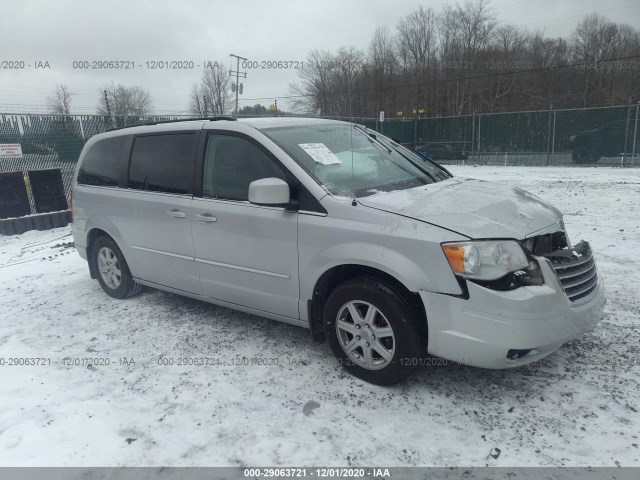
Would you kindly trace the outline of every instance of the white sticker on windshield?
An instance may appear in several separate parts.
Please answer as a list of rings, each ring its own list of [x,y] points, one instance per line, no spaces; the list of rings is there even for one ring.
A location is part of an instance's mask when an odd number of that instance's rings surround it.
[[[313,158],[315,162],[324,165],[341,164],[342,162],[325,144],[321,143],[307,143],[298,145]]]

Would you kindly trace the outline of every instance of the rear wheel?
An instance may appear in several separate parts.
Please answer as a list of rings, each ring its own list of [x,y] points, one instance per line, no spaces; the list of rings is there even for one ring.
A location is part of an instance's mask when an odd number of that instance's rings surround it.
[[[333,352],[343,367],[352,374],[368,382],[379,385],[390,385],[400,382],[414,371],[424,343],[422,338],[424,329],[419,328],[417,315],[404,298],[391,287],[378,279],[366,277],[360,277],[346,282],[337,287],[328,298],[324,311],[324,327],[327,340]]]
[[[97,278],[103,290],[109,295],[115,298],[121,299],[129,297],[140,292],[142,286],[134,281],[127,264],[122,253],[114,241],[106,237],[99,237],[93,244],[91,260],[94,268],[97,273]]]

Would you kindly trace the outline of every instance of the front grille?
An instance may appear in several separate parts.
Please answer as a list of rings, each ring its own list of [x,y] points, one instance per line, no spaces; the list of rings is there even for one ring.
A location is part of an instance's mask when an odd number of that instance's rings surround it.
[[[596,290],[598,283],[597,271],[594,259],[588,243],[582,241],[571,249],[561,250],[545,256],[550,260],[564,290],[570,301],[575,302],[585,298],[591,295]]]

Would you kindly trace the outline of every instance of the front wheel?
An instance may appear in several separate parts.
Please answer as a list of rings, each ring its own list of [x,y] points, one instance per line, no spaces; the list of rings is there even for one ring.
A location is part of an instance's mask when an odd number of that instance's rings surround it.
[[[114,241],[106,237],[99,237],[93,244],[91,260],[93,263],[93,267],[97,273],[98,280],[103,290],[112,297],[119,299],[126,298],[136,294],[141,291],[142,286],[134,281],[127,264],[122,253]]]
[[[324,327],[327,340],[333,352],[342,366],[353,375],[375,385],[392,385],[400,382],[415,370],[425,340],[424,329],[419,327],[417,315],[405,299],[391,287],[378,279],[366,277],[360,277],[346,282],[337,287],[328,298],[324,311]]]

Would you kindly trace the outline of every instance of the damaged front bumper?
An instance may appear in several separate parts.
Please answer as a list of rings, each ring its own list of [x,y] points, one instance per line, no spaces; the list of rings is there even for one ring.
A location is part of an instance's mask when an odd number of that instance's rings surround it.
[[[535,257],[544,276],[544,284],[539,286],[524,286],[510,291],[496,291],[471,282],[467,282],[469,299],[427,292],[420,292],[427,313],[428,323],[428,352],[451,361],[491,369],[511,368],[533,362],[547,356],[565,343],[594,328],[602,317],[606,301],[603,280],[598,277],[588,244],[582,242],[573,249],[581,249],[574,258]]]

